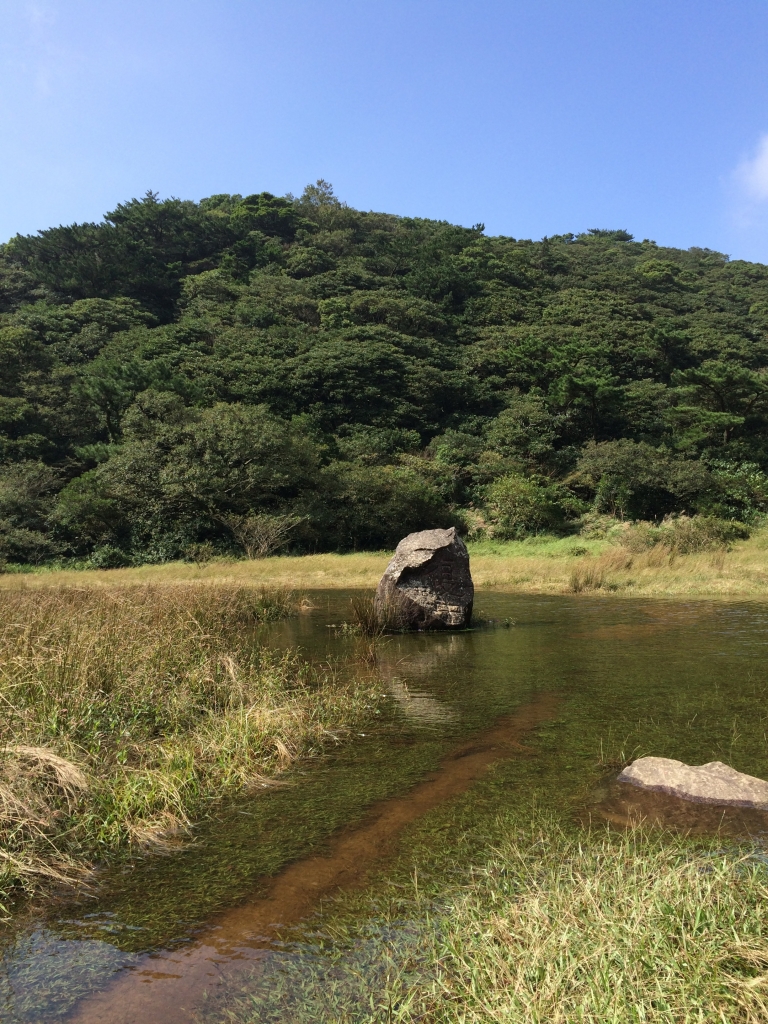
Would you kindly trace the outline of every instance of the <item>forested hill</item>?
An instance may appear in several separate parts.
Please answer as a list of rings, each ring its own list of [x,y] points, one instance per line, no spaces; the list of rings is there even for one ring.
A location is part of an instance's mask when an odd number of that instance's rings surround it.
[[[749,521],[768,509],[768,269],[703,249],[676,250],[606,229],[533,241],[484,236],[483,228],[351,210],[321,181],[299,197],[217,195],[198,203],[147,196],[120,205],[99,224],[78,224],[15,238],[0,248],[0,342],[3,348],[0,411],[0,557],[12,563],[89,556],[94,565],[181,557],[201,549],[229,551],[250,520],[294,526],[289,541],[298,550],[389,546],[408,530],[452,522],[500,536],[569,528],[590,513],[649,519],[679,512]]]

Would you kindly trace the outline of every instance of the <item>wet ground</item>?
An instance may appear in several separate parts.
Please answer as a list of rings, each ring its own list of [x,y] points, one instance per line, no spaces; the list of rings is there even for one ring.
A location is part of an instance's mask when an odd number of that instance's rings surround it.
[[[390,709],[361,734],[291,776],[289,785],[245,798],[198,827],[193,844],[171,857],[144,859],[110,877],[99,900],[54,909],[47,919],[36,918],[5,938],[0,974],[0,1021],[7,1024],[65,1021],[123,1024],[227,1019],[216,1015],[230,989],[259,985],[264,1019],[290,1019],[270,1010],[270,973],[289,960],[300,975],[302,946],[332,960],[334,949],[315,952],[324,909],[340,893],[374,894],[410,850],[423,861],[456,840],[452,827],[465,838],[499,811],[541,805],[575,829],[606,820],[621,826],[642,818],[685,831],[766,838],[766,816],[704,808],[614,783],[619,767],[636,755],[658,754],[695,764],[719,759],[753,775],[768,778],[768,608],[754,603],[631,601],[480,594],[477,603],[478,628],[458,634],[406,635],[389,638],[379,649],[376,667],[390,695]],[[355,643],[330,627],[349,617],[350,592],[319,592],[310,613],[268,628],[263,638],[274,645],[300,645],[308,658],[336,661],[340,671],[370,672],[355,662]]]

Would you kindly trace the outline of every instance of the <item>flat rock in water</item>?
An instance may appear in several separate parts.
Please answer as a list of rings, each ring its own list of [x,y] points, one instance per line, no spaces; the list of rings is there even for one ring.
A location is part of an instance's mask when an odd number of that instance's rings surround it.
[[[676,760],[658,757],[645,757],[636,760],[619,774],[617,781],[626,782],[650,790],[666,793],[694,802],[736,806],[768,811],[768,782],[739,772],[718,760],[699,766],[690,766]]]
[[[424,630],[435,629],[458,629],[467,627],[471,620],[474,591],[469,565],[469,557],[466,547],[454,528],[428,530],[410,534],[400,542],[377,588],[375,606],[380,621],[405,628]]]

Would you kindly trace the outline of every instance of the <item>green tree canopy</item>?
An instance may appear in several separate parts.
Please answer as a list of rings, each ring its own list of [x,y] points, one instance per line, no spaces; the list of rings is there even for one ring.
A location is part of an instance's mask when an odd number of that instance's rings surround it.
[[[218,194],[196,202],[147,194],[119,205],[97,223],[64,225],[0,245],[0,467],[12,480],[17,467],[48,467],[52,490],[5,521],[45,540],[41,552],[81,555],[106,544],[129,559],[176,557],[188,543],[228,544],[222,515],[287,515],[301,518],[290,543],[305,549],[389,544],[415,523],[453,522],[478,511],[501,530],[566,528],[586,505],[621,516],[655,518],[680,511],[747,517],[763,514],[768,463],[768,269],[704,249],[678,250],[635,239],[625,230],[597,230],[533,240],[486,236],[482,227],[354,210],[322,179],[298,196]]]

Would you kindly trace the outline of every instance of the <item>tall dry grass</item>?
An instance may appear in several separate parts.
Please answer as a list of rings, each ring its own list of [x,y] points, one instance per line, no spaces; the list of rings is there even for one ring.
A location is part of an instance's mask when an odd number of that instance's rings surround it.
[[[571,567],[568,587],[573,594],[594,591],[615,591],[646,588],[652,579],[662,586],[666,583],[680,593],[686,593],[686,582],[705,590],[708,583],[713,593],[723,590],[720,584],[728,569],[738,574],[737,559],[730,558],[736,542],[741,542],[739,554],[743,556],[744,542],[749,536],[749,531],[741,525],[701,516],[693,517],[680,516],[666,520],[658,525],[643,522],[626,525],[595,558],[581,558]]]
[[[42,879],[82,879],[94,861],[117,856],[138,846],[170,844],[211,801],[272,779],[299,756],[319,748],[330,731],[349,725],[367,712],[373,695],[311,667],[294,652],[274,653],[259,642],[253,626],[288,613],[293,603],[289,595],[233,586],[175,586],[171,587],[75,588],[4,591],[0,614],[0,900],[16,885],[33,891]]]
[[[620,585],[617,579],[617,574],[624,573],[633,567],[636,557],[626,550],[620,547],[614,547],[607,550],[602,554],[593,559],[582,560],[572,568],[570,576],[570,589],[574,594],[592,590],[618,590]],[[646,555],[646,563],[650,556]]]

